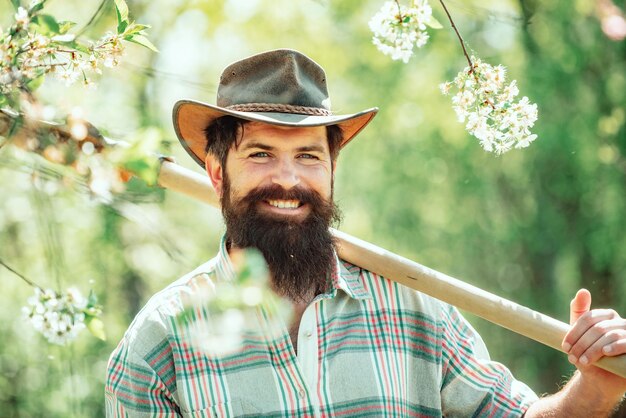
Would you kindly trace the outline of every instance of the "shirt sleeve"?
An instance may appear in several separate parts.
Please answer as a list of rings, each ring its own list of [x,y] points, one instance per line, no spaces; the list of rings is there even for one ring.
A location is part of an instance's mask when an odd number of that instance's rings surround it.
[[[447,417],[521,417],[537,398],[536,394],[525,384],[516,380],[504,365],[490,360],[488,352],[480,336],[454,307],[443,305],[441,318],[442,354],[442,381],[441,394],[443,415]]]
[[[135,352],[126,339],[123,339],[109,359],[105,389],[105,409],[107,418],[140,418],[157,416],[162,417],[180,417],[180,411],[174,400],[170,388],[165,384],[163,379],[144,357]]]

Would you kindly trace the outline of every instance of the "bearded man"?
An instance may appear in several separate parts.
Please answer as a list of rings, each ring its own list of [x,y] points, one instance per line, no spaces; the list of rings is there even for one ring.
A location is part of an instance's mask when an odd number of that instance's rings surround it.
[[[154,296],[140,312],[110,358],[106,388],[106,411],[108,417],[321,416],[456,417],[527,416],[574,417],[607,416],[626,392],[626,380],[592,366],[603,356],[626,353],[626,321],[610,310],[590,310],[590,294],[580,290],[571,305],[573,327],[564,340],[564,347],[579,370],[559,393],[539,399],[525,384],[515,380],[507,368],[490,360],[481,338],[455,308],[337,258],[329,228],[340,217],[333,201],[333,179],[339,150],[366,126],[377,112],[376,108],[349,115],[332,115],[324,70],[304,54],[291,50],[276,50],[255,55],[226,67],[220,80],[216,105],[181,100],[174,108],[174,126],[183,146],[197,163],[205,168],[222,203],[226,232],[217,256]],[[272,290],[292,303],[295,315],[276,338],[261,339],[228,356],[211,355],[186,342],[176,318],[184,307],[183,300],[196,292],[198,281],[220,282],[235,277],[229,254],[238,249],[256,247],[267,260]]]

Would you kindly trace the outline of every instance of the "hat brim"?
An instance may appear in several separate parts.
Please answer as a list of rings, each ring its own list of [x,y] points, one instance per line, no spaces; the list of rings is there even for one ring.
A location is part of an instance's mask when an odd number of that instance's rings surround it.
[[[212,121],[220,117],[228,115],[251,121],[256,121],[279,126],[302,127],[309,127],[339,125],[343,133],[342,147],[357,135],[373,118],[378,113],[378,108],[371,108],[358,113],[343,115],[317,116],[298,114],[266,112],[249,112],[237,111],[209,104],[191,100],[179,100],[173,108],[173,124],[177,136],[186,151],[203,168],[205,164],[207,139],[204,131]]]

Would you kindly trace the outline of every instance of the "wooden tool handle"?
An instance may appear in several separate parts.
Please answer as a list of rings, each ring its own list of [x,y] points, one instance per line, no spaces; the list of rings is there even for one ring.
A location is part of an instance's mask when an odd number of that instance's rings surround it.
[[[456,279],[337,230],[333,230],[333,234],[338,238],[338,253],[342,259],[448,303],[510,330],[544,344],[562,352],[561,343],[570,326],[565,323]],[[611,357],[604,357],[594,364],[626,379],[626,355]]]
[[[562,352],[561,343],[569,328],[567,324],[429,268],[335,229],[331,231],[337,240],[337,249],[339,257],[349,262],[462,309]],[[163,160],[158,183],[163,187],[180,192],[215,206],[220,206],[209,179],[168,161]],[[626,355],[612,357],[604,357],[594,364],[626,379]]]

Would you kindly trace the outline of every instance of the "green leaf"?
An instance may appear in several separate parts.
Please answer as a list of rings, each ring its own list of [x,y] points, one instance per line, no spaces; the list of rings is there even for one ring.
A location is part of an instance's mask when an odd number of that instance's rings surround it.
[[[92,288],[88,296],[88,305],[86,306],[93,307],[94,307],[98,305],[98,300],[97,296],[93,290]]]
[[[59,26],[59,34],[64,34],[68,32],[72,27],[76,25],[76,23],[75,22],[67,21],[60,21],[62,22],[58,22]]]
[[[120,198],[131,203],[136,203],[140,204],[149,203],[160,203],[164,202],[165,196],[165,189],[154,187],[154,185],[149,185],[143,180],[134,175],[125,183],[125,191],[121,194]]]
[[[157,160],[150,157],[145,158],[139,158],[132,160],[127,161],[123,164],[123,168],[129,171],[149,185],[155,185],[158,177],[158,169],[159,165],[149,160]]]
[[[34,91],[40,87],[45,79],[44,75],[43,74],[27,82],[26,85],[27,87],[31,92]]]
[[[33,16],[36,13],[43,9],[45,1],[46,0],[43,0],[36,3],[29,9],[29,15]]]
[[[115,0],[115,4],[117,20],[118,25],[117,26],[117,33],[122,34],[128,25],[128,15],[129,11],[126,2],[123,0]]]
[[[425,22],[426,25],[433,29],[442,29],[443,27],[443,26],[435,17],[431,15],[430,20],[427,22]]]
[[[50,35],[59,34],[60,30],[59,24],[53,16],[45,14],[39,14],[33,17],[32,22],[36,24],[39,28],[39,32],[44,35]]]
[[[18,132],[19,128],[23,127],[23,118],[22,116],[18,116],[18,117],[14,119],[6,137],[11,138],[14,134]]]
[[[87,317],[85,320],[86,325],[91,334],[102,341],[106,341],[106,335],[103,322],[99,318],[93,317]]]
[[[117,29],[117,33],[120,34],[124,33],[125,30],[128,24],[128,22],[126,21],[120,21],[118,24]]]
[[[131,37],[127,38],[125,37],[126,40],[143,46],[153,51],[154,52],[159,52],[158,50],[152,43],[149,39],[142,35],[134,35]]]
[[[133,22],[125,29],[124,33],[125,37],[129,35],[140,34],[143,30],[151,28],[150,27],[149,25],[138,24],[134,22]]]
[[[115,0],[115,5],[117,13],[121,20],[122,21],[128,21],[128,18],[129,10],[125,0]]]
[[[21,0],[11,0],[11,2],[15,10],[17,11],[20,6],[21,6],[20,1]]]

